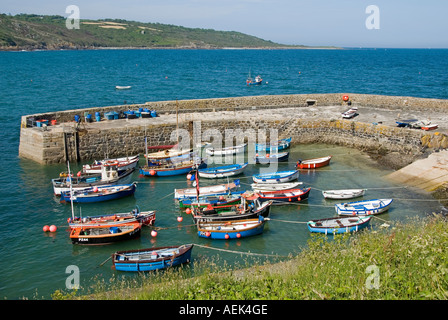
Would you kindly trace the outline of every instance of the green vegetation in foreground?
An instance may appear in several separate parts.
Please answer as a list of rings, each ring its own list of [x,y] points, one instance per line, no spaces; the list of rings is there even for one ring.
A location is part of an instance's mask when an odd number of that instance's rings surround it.
[[[366,300],[383,299],[387,300],[448,299],[448,223],[445,217],[439,215],[430,218],[420,219],[415,218],[403,224],[397,224],[386,229],[363,231],[358,234],[329,237],[322,235],[313,235],[306,249],[290,260],[274,264],[265,264],[238,270],[220,266],[208,260],[194,261],[195,277],[189,276],[189,266],[168,270],[162,273],[150,273],[128,280],[111,279],[111,285],[99,280],[93,289],[93,294],[77,297],[77,293],[65,293],[57,291],[52,295],[52,299],[89,299],[100,300],[104,299],[131,300],[137,299],[156,300],[220,300],[286,299],[303,300],[317,299]]]
[[[31,14],[21,14],[13,16],[0,13],[0,50],[29,50],[42,49],[47,50],[68,49],[119,48],[133,47],[138,48],[222,48],[226,47],[241,48],[307,48],[303,46],[290,46],[279,44],[235,31],[218,31],[210,29],[191,28],[157,23],[145,23],[116,19],[94,20],[80,20],[80,29],[66,29],[66,18],[59,16],[46,16]]]

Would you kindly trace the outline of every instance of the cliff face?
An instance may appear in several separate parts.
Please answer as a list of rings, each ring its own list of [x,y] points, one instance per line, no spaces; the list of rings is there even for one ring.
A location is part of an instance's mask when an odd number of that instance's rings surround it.
[[[252,36],[232,31],[219,31],[208,29],[186,28],[178,26],[155,23],[145,23],[122,20],[80,20],[80,29],[67,29],[66,24],[66,18],[59,16],[19,15],[10,16],[0,13],[0,50],[33,50],[82,49],[105,48],[109,47],[120,48],[202,48],[207,49],[228,47],[243,48],[285,48],[290,46],[278,44]]]

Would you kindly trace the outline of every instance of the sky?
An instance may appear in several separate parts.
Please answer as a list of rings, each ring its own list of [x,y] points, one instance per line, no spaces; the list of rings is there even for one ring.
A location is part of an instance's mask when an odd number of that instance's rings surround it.
[[[8,14],[30,13],[46,15],[60,15],[68,18],[66,7],[70,5],[78,6],[81,19],[122,19],[143,22],[151,22],[177,25],[186,27],[212,29],[226,31],[237,31],[282,44],[320,46],[394,48],[448,48],[448,1],[444,0],[286,0],[116,0],[105,1],[100,0],[1,0],[0,12]],[[365,9],[372,5],[376,7],[374,11]]]

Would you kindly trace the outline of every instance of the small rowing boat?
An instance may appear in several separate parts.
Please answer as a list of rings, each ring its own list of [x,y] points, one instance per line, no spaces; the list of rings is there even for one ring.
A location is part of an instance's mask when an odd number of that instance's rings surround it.
[[[198,233],[199,236],[204,238],[224,240],[233,239],[238,239],[258,235],[263,233],[265,222],[269,219],[262,216],[257,217],[259,218],[253,219],[247,219],[227,221],[214,221],[208,222],[199,220],[197,223]]]
[[[297,165],[296,163],[296,168],[305,169],[310,169],[319,168],[325,166],[329,164],[332,157],[333,156],[328,156],[324,157],[316,158],[305,160],[298,160]]]
[[[251,186],[252,190],[257,191],[275,191],[293,189],[297,187],[299,185],[303,184],[303,182],[291,182],[289,183],[279,183],[275,184],[271,183],[255,183],[251,184]]]
[[[291,170],[287,171],[280,171],[272,173],[261,174],[253,176],[253,181],[256,183],[284,183],[292,181],[297,179],[299,175],[299,170]]]
[[[212,156],[227,155],[231,155],[235,154],[242,153],[245,151],[247,144],[245,143],[246,144],[241,144],[236,146],[232,146],[223,148],[213,148],[213,147],[205,149],[206,153],[207,154]]]
[[[336,204],[335,207],[337,214],[342,215],[373,215],[382,213],[388,210],[393,200],[394,199],[374,199],[372,200],[368,200]]]
[[[185,263],[189,263],[191,260],[191,255],[193,244],[187,244],[189,245],[173,246],[169,246],[154,248],[140,249],[136,250],[118,251],[112,254],[112,260],[114,270],[131,272],[150,271],[164,269]]]
[[[243,163],[245,164],[236,164],[224,166],[209,168],[199,169],[198,172],[199,176],[203,178],[218,178],[229,177],[241,174],[244,170],[247,167],[248,163]]]
[[[349,199],[363,196],[364,195],[366,190],[364,189],[347,189],[343,190],[326,190],[322,191],[324,198],[329,199]]]
[[[309,231],[314,233],[335,234],[347,233],[356,232],[367,227],[369,224],[372,217],[370,216],[368,217],[336,217],[323,219],[311,220],[307,224]]]

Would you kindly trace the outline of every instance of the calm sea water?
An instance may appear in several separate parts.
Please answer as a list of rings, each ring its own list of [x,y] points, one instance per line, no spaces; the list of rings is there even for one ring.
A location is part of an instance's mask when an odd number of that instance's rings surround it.
[[[195,247],[192,259],[198,261],[210,255],[218,255],[230,263],[236,263],[246,258],[231,251],[286,255],[297,252],[305,245],[310,236],[305,224],[310,219],[334,216],[334,201],[323,200],[320,190],[329,188],[368,187],[365,198],[394,197],[392,208],[373,223],[374,228],[386,220],[392,222],[414,216],[422,216],[440,207],[428,194],[394,185],[383,178],[390,171],[380,168],[366,156],[356,150],[326,145],[295,146],[291,150],[290,162],[281,164],[280,170],[292,169],[296,160],[330,154],[334,155],[331,165],[325,169],[302,173],[299,179],[313,188],[309,200],[303,205],[276,206],[272,210],[272,218],[263,235],[238,241],[212,241],[198,237],[190,217],[178,210],[172,196],[173,189],[189,186],[184,176],[160,179],[142,178],[136,172],[133,179],[139,182],[135,196],[107,203],[74,207],[84,215],[130,211],[137,205],[143,210],[157,210],[156,226],[168,229],[160,230],[157,238],[151,238],[150,229],[144,229],[140,239],[103,247],[84,247],[71,245],[66,227],[66,220],[71,214],[70,206],[61,204],[53,195],[50,180],[66,169],[64,165],[42,166],[31,161],[18,158],[20,117],[27,114],[96,106],[102,106],[163,100],[230,97],[234,96],[348,92],[448,99],[448,50],[403,50],[399,49],[352,50],[118,50],[35,52],[0,52],[0,124],[1,128],[0,155],[2,170],[0,177],[0,297],[9,299],[30,298],[48,298],[56,289],[65,289],[66,269],[70,264],[78,266],[81,273],[81,286],[86,288],[93,277],[108,279],[116,273],[110,269],[110,262],[101,267],[98,266],[116,250],[187,243],[207,244],[211,249]],[[255,87],[246,87],[245,82],[249,69],[253,75],[261,74],[268,84]],[[251,175],[257,172],[257,166],[251,165],[240,178],[245,189],[251,181]],[[42,232],[42,226],[49,224],[59,225],[58,232],[51,234]],[[114,85],[132,85],[132,90],[116,91]],[[81,169],[81,164],[72,164],[74,170]],[[176,222],[179,215],[185,217],[182,223]],[[214,251],[213,247],[229,251]]]

